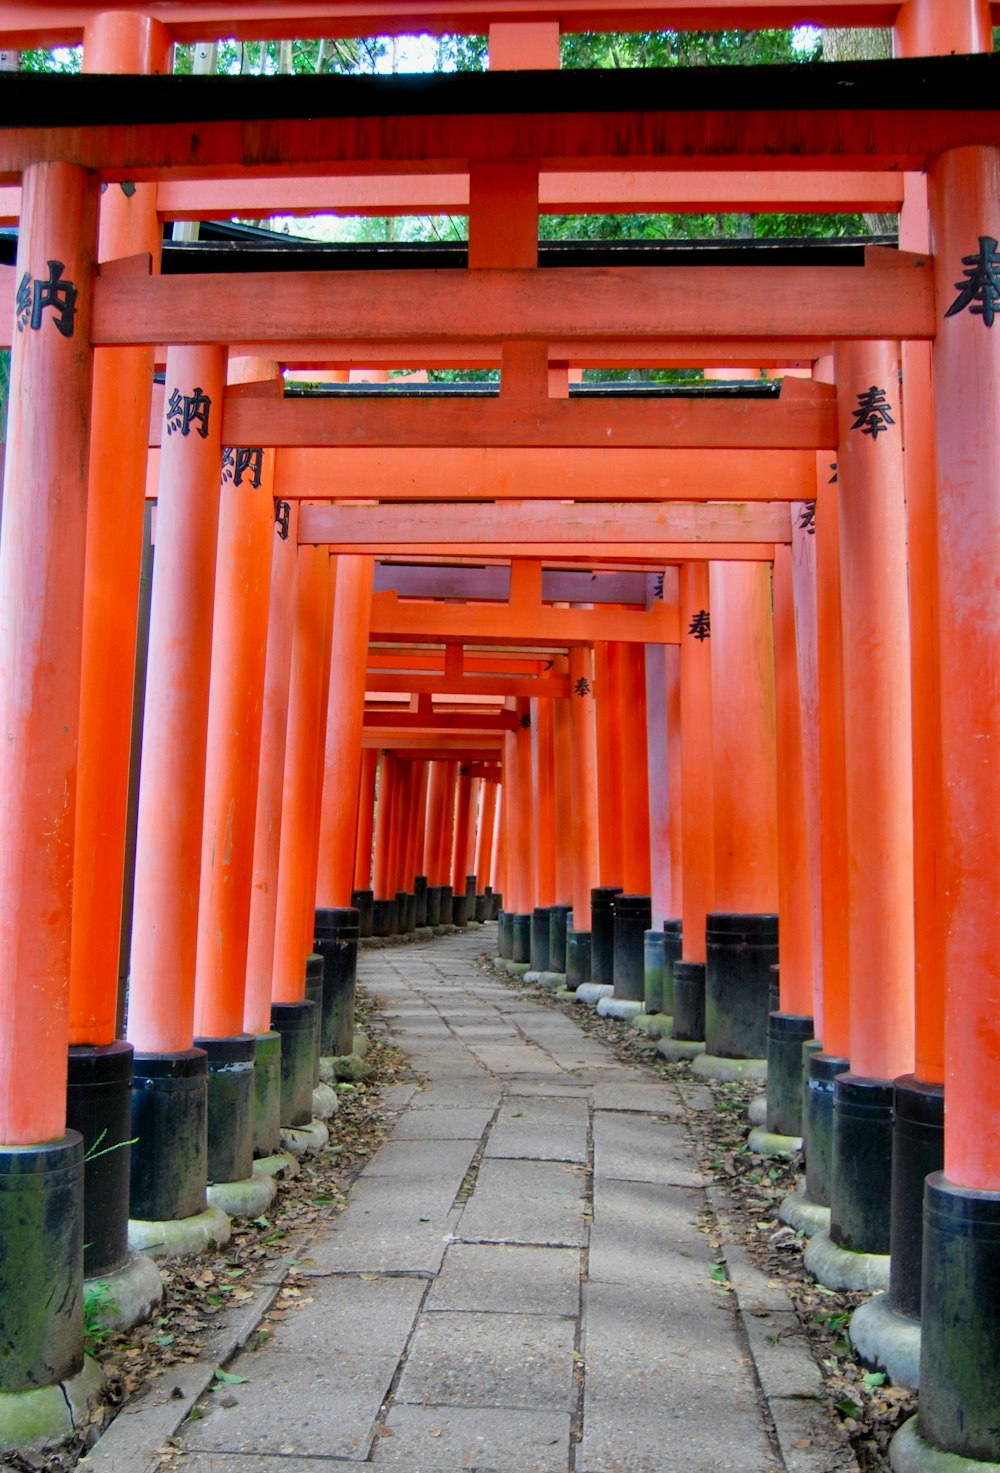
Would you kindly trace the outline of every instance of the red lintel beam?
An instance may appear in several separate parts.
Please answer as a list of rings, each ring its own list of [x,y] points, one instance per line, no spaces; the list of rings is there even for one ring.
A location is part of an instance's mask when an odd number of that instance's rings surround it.
[[[832,353],[832,338],[818,336],[787,338],[740,337],[735,323],[729,336],[706,340],[700,336],[645,338],[641,345],[641,363],[637,361],[636,346],[627,339],[554,339],[549,342],[550,359],[574,368],[662,368],[753,365],[757,368],[810,367],[814,360]],[[367,342],[339,338],[316,344],[284,340],[240,345],[240,353],[266,357],[304,371],[314,368],[499,368],[503,349],[499,340],[474,339],[453,345],[393,338]],[[0,318],[0,346],[4,346],[3,333],[9,335],[9,325]],[[163,363],[165,349],[157,348],[158,362]],[[13,313],[13,291],[11,287],[11,317]]]
[[[510,605],[498,611],[496,606],[397,600],[392,593],[381,593],[373,598],[372,638],[441,638],[446,636],[486,644],[541,644],[551,647],[594,644],[595,640],[606,639],[628,642],[676,643],[679,637],[677,606],[658,603],[650,611],[570,609],[536,605]]]
[[[441,695],[486,695],[559,698],[570,694],[569,681],[564,678],[545,678],[508,675],[472,676],[458,678],[424,674],[387,674],[369,669],[365,688],[370,692],[381,692]]]
[[[644,340],[675,336],[699,339],[709,349],[714,338],[731,339],[736,332],[758,338],[923,339],[935,336],[933,269],[929,257],[876,249],[864,267],[689,267],[567,268],[506,270],[354,271],[281,274],[247,273],[238,277],[240,300],[254,304],[252,335],[257,342],[405,339],[413,342],[461,344],[464,339],[628,341],[638,355]],[[152,276],[124,273],[99,278],[95,284],[92,336],[95,345],[138,343],[232,344],[238,316],[233,309],[234,279],[214,275]]]
[[[599,455],[589,448],[498,448],[494,446],[423,448],[283,448],[276,457],[275,496],[287,500],[319,500],[361,497],[387,501],[433,497],[440,500],[573,499],[630,501],[723,499],[804,501],[815,496],[815,454],[810,450],[712,449],[615,449],[602,443]],[[746,414],[744,435],[755,420],[754,435],[760,430],[757,414]],[[730,424],[740,423],[738,411],[730,417]],[[798,434],[806,428],[799,419]]]

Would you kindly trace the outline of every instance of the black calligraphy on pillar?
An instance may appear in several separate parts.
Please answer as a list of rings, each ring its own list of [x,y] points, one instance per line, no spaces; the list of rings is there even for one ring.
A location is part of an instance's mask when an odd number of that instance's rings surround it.
[[[855,418],[850,430],[858,430],[874,439],[895,422],[890,413],[892,406],[888,403],[884,389],[871,385],[869,389],[857,395],[858,407],[854,412]]]
[[[228,446],[223,448],[222,465],[222,479],[224,483],[232,482],[235,488],[241,486],[248,473],[251,485],[257,489],[261,484],[263,453],[263,447],[234,447]]]
[[[654,584],[653,598],[657,600],[662,600],[664,596],[664,579],[665,575],[662,572],[655,575]]]
[[[178,432],[184,437],[188,437],[193,426],[202,438],[207,438],[209,431],[209,419],[211,400],[197,385],[192,394],[182,394],[176,387],[172,392],[167,404],[166,416],[167,432],[168,436]]]
[[[585,675],[580,675],[576,681],[574,687],[574,693],[581,697],[585,697],[590,693],[591,689],[590,683]]]
[[[965,310],[982,317],[986,327],[992,327],[1000,300],[1000,257],[997,238],[981,236],[979,240],[979,253],[962,258],[965,279],[954,284],[959,295],[945,314],[946,318]]]
[[[710,613],[703,609],[693,615],[687,632],[699,641],[703,641],[710,636]]]
[[[801,508],[798,527],[809,535],[815,535],[815,523],[816,501],[812,500],[804,503]]]
[[[39,280],[25,271],[17,288],[15,307],[18,332],[23,332],[26,327],[36,331],[41,328],[45,309],[50,309],[54,315],[54,325],[63,337],[73,337],[78,289],[72,281],[63,277],[64,263],[56,260],[48,260],[49,280]]]
[[[531,723],[530,714],[526,712],[520,716],[519,724],[522,729],[530,729]]]
[[[284,500],[276,499],[275,504],[275,523],[279,538],[286,541],[289,535],[290,519],[290,503]]]
[[[831,470],[832,474],[827,484],[833,485],[838,483],[839,478],[838,473],[838,462],[829,463],[829,469]]]

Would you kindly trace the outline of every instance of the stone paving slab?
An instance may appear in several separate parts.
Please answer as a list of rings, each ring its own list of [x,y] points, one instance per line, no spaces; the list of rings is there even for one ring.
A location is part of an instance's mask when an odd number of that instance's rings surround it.
[[[478,1137],[471,1139],[459,1137],[450,1139],[433,1139],[413,1140],[391,1139],[384,1143],[364,1168],[364,1180],[391,1178],[399,1183],[419,1182],[426,1188],[432,1184],[445,1192],[450,1183],[452,1200],[467,1171],[478,1142]]]
[[[287,1456],[272,1456],[236,1453],[192,1452],[185,1456],[183,1463],[185,1473],[299,1473],[304,1464],[291,1462]],[[317,1473],[336,1468],[344,1469],[344,1460],[310,1457],[308,1467]]]
[[[592,1103],[595,1111],[618,1111],[662,1114],[669,1117],[679,1119],[683,1118],[683,1111],[678,1101],[674,1086],[665,1082],[661,1084],[649,1082],[640,1076],[636,1077],[632,1071],[622,1071],[632,1073],[632,1077],[610,1083],[597,1083],[592,1092]]]
[[[346,1348],[359,1355],[394,1356],[397,1362],[402,1355],[427,1292],[427,1280],[417,1277],[367,1274],[363,1275],[341,1275],[311,1280],[303,1289],[303,1307],[288,1311],[280,1322],[271,1324],[268,1349],[311,1356],[336,1355]],[[241,1355],[240,1374],[252,1375],[261,1358],[260,1349]]]
[[[583,1244],[586,1239],[586,1225],[583,1210],[583,1178],[571,1165],[556,1162],[485,1160],[481,1164],[474,1194],[463,1210],[459,1226],[461,1240],[532,1243],[570,1246]]]
[[[420,1315],[404,1369],[394,1395],[395,1403],[543,1409],[572,1411],[576,1398],[573,1382],[575,1319],[540,1315],[440,1311]]]
[[[583,1162],[587,1161],[588,1143],[589,1110],[586,1100],[568,1099],[539,1099],[531,1101],[517,1101],[503,1105],[490,1133],[485,1152],[487,1158],[513,1158]]]
[[[579,1311],[581,1254],[578,1248],[525,1247],[513,1245],[467,1244],[456,1242],[447,1248],[442,1268],[430,1290],[426,1302],[427,1310],[508,1311],[515,1303],[521,1311],[542,1314],[576,1315]]]
[[[705,1185],[706,1178],[693,1161],[684,1126],[664,1123],[648,1116],[621,1112],[595,1111],[593,1130],[595,1180],[625,1180],[696,1187]]]
[[[495,1109],[501,1098],[501,1089],[497,1082],[489,1078],[484,1072],[473,1080],[447,1080],[429,1084],[413,1097],[408,1108],[412,1111],[428,1109],[449,1109],[478,1106]]]
[[[443,1108],[435,1110],[407,1111],[397,1123],[393,1131],[391,1140],[412,1142],[433,1139],[439,1141],[461,1140],[479,1142],[494,1113],[490,1108],[475,1108]]]
[[[589,1278],[596,1282],[628,1284],[642,1283],[661,1292],[669,1284],[699,1284],[710,1279],[711,1251],[707,1235],[699,1231],[699,1212],[705,1205],[702,1193],[675,1186],[613,1181],[595,1182],[589,1258]]]
[[[376,1467],[395,1468],[404,1473],[518,1473],[567,1473],[569,1462],[570,1417],[567,1413],[537,1410],[394,1406],[386,1419],[385,1430],[392,1435],[378,1438],[371,1458]]]
[[[359,1272],[400,1271],[434,1274],[441,1265],[446,1237],[453,1232],[459,1215],[451,1206],[455,1193],[449,1184],[432,1195],[423,1183],[401,1183],[390,1178],[361,1178],[352,1189],[347,1209],[299,1260],[304,1275]]]

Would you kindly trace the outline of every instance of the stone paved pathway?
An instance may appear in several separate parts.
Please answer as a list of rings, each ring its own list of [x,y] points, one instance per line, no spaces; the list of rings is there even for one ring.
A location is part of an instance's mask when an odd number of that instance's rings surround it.
[[[740,1318],[712,1278],[704,1187],[686,1139],[679,1090],[623,1065],[561,1012],[533,1003],[472,963],[494,936],[490,931],[362,954],[360,972],[424,1086],[396,1086],[389,1101],[401,1109],[391,1137],[361,1173],[343,1214],[315,1240],[303,1266],[313,1301],[282,1323],[263,1349],[241,1354],[229,1369],[245,1377],[228,1408],[216,1404],[181,1432],[187,1473],[316,1473],[345,1463],[398,1473],[772,1473],[782,1469]]]

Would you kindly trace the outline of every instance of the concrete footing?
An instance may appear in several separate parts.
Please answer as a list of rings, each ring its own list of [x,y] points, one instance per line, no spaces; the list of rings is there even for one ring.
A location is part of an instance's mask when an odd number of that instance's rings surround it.
[[[803,1186],[801,1182],[794,1192],[785,1197],[780,1206],[778,1214],[780,1220],[805,1236],[811,1237],[819,1233],[829,1233],[831,1212],[829,1207],[815,1202],[806,1196]]]
[[[72,1438],[77,1429],[86,1425],[102,1394],[105,1377],[96,1361],[86,1356],[83,1367],[76,1375],[54,1385],[25,1391],[0,1393],[0,1452],[41,1453],[54,1452]]]
[[[211,1206],[220,1208],[231,1218],[242,1218],[251,1219],[261,1215],[272,1203],[277,1191],[277,1186],[273,1176],[263,1171],[255,1164],[252,1176],[241,1181],[211,1184],[208,1189],[208,1199]]]
[[[766,1082],[767,1074],[767,1062],[765,1058],[742,1058],[713,1055],[703,1051],[692,1063],[692,1072],[700,1077],[724,1081]]]
[[[82,1282],[86,1317],[96,1327],[111,1330],[126,1330],[148,1320],[163,1298],[163,1281],[159,1270],[151,1257],[141,1252],[131,1252],[125,1264],[118,1270]]]
[[[641,1001],[605,995],[597,1001],[597,1011],[600,1016],[613,1018],[622,1021],[629,1021],[635,1017],[643,1011],[643,1005]]]
[[[664,1058],[671,1062],[688,1062],[693,1061],[705,1053],[705,1041],[679,1040],[671,1037],[661,1039],[657,1045],[657,1052]]]
[[[804,1266],[822,1286],[835,1290],[868,1291],[883,1291],[889,1288],[890,1255],[873,1254],[849,1250],[841,1247],[833,1241],[828,1232],[818,1232],[811,1237],[803,1258]]]
[[[293,1177],[298,1175],[299,1169],[298,1159],[293,1155],[286,1152],[280,1152],[261,1158],[254,1162],[255,1170],[276,1179],[280,1177]]]
[[[761,1156],[788,1158],[802,1149],[802,1138],[769,1131],[764,1127],[758,1126],[751,1130],[748,1137],[748,1144],[751,1151]]]
[[[869,1367],[886,1372],[893,1384],[916,1390],[919,1386],[921,1324],[893,1309],[886,1294],[877,1294],[859,1306],[852,1316],[849,1328],[850,1341],[859,1358]]]
[[[157,1259],[182,1257],[224,1246],[229,1240],[231,1233],[230,1218],[220,1207],[210,1206],[201,1212],[181,1219],[158,1221],[130,1219],[128,1227],[129,1246],[134,1250],[144,1252]]]
[[[614,989],[612,984],[603,984],[591,982],[579,984],[573,995],[576,1001],[592,1006],[596,1006],[602,998],[613,996]]]
[[[942,1451],[934,1447],[920,1435],[919,1417],[914,1417],[905,1423],[896,1433],[890,1445],[890,1466],[894,1473],[1000,1473],[1000,1462],[985,1462]]]
[[[313,1088],[313,1115],[316,1120],[326,1121],[332,1118],[337,1112],[339,1108],[339,1102],[335,1091],[328,1082],[321,1082]]]
[[[767,1118],[767,1100],[766,1095],[760,1095],[751,1100],[747,1108],[747,1120],[752,1127],[765,1126]]]
[[[657,1038],[669,1035],[672,1025],[672,1017],[661,1012],[657,1013],[640,1012],[630,1019],[630,1024],[635,1030],[643,1033],[653,1038]]]
[[[281,1127],[281,1143],[284,1151],[298,1157],[317,1153],[325,1147],[329,1140],[329,1130],[324,1122],[314,1119],[308,1124],[301,1127]]]

